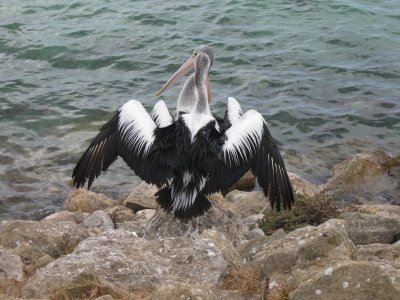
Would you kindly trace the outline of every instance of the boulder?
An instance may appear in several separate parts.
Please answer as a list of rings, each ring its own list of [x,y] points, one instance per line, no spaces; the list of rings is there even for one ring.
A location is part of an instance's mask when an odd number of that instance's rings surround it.
[[[225,261],[221,252],[215,243],[205,238],[191,239],[180,237],[171,237],[153,240],[146,240],[138,237],[134,234],[120,229],[104,232],[100,235],[91,237],[83,241],[78,245],[73,253],[62,257],[40,269],[27,282],[22,291],[22,296],[26,298],[45,298],[56,289],[65,286],[65,280],[79,277],[83,273],[95,274],[99,280],[115,285],[123,289],[154,289],[161,284],[171,284],[176,282],[193,283],[211,286],[217,286],[229,266]]]
[[[295,269],[303,269],[315,265],[318,260],[318,265],[328,264],[335,261],[347,260],[355,256],[356,250],[354,245],[347,236],[343,220],[332,219],[316,227],[312,226],[297,229],[284,237],[263,245],[258,249],[253,250],[255,253],[254,258],[262,263],[262,269],[265,275],[269,276],[275,272],[288,273]]]
[[[135,214],[132,210],[123,205],[118,205],[104,210],[110,217],[113,222],[117,227],[119,223],[121,223],[127,221],[132,221],[136,219]]]
[[[109,215],[105,212],[101,210],[97,210],[85,218],[83,219],[82,226],[86,227],[87,228],[96,228],[100,230],[101,231],[105,231],[114,229],[114,224],[111,219]]]
[[[291,182],[294,193],[297,194],[303,195],[307,197],[313,197],[320,193],[322,189],[322,187],[316,185],[304,179],[303,179],[296,174],[292,173],[288,173],[290,181]]]
[[[146,209],[138,211],[135,215],[134,213],[134,218],[133,220],[125,221],[121,223],[116,224],[117,228],[120,228],[131,232],[135,232],[139,237],[143,237],[145,233],[147,227],[151,219],[155,214],[157,210],[151,209]]]
[[[289,294],[289,299],[298,300],[320,299],[329,300],[345,299],[364,300],[374,300],[379,299],[392,300],[399,299],[399,293],[394,284],[398,278],[392,279],[382,269],[380,265],[374,263],[347,261],[338,266],[324,270],[314,275],[310,280],[302,281],[298,287]]]
[[[178,299],[209,300],[217,300],[219,299],[208,286],[198,285],[200,284],[177,283],[162,286],[153,294],[147,297],[148,300],[174,300]]]
[[[390,264],[393,267],[400,270],[400,243],[392,244],[380,244],[376,243],[378,244],[362,245],[357,246],[357,261],[366,261],[382,263]]]
[[[260,191],[246,192],[235,190],[226,195],[225,200],[231,203],[230,208],[242,218],[245,218],[251,215],[257,214],[264,213],[271,210],[270,205],[267,199],[264,194]]]
[[[324,192],[334,193],[338,196],[348,200],[371,200],[375,201],[379,200],[394,203],[400,204],[400,156],[394,158],[381,150],[377,150],[372,152],[355,155],[334,166],[332,175],[324,186]]]
[[[359,212],[347,212],[340,215],[345,220],[345,224],[348,235],[353,242],[357,245],[363,245],[377,243],[389,243],[393,242],[395,237],[400,234],[400,218],[388,217],[378,214],[366,214]]]
[[[157,186],[149,184],[143,181],[132,191],[132,193],[125,199],[123,204],[134,212],[136,212],[145,209],[157,209],[159,206],[156,200],[155,194],[158,190]]]
[[[67,199],[65,203],[65,209],[69,211],[78,211],[91,213],[97,210],[104,210],[108,208],[116,205],[112,199],[106,197],[96,193],[83,189],[76,189],[69,192]]]
[[[27,276],[31,276],[37,269],[41,268],[54,260],[52,257],[33,244],[28,242],[21,242],[11,251],[20,257],[24,265],[24,271]]]
[[[73,222],[45,222],[31,221],[17,220],[8,222],[0,226],[0,246],[7,248],[15,248],[22,243],[27,243],[41,250],[54,258],[71,252],[79,242],[83,240],[89,236],[87,230]]]
[[[190,220],[181,220],[176,218],[172,213],[168,213],[163,210],[158,210],[155,216],[148,225],[145,233],[144,238],[149,239],[157,239],[167,237],[179,237],[183,236],[190,237],[197,237],[206,229],[214,229],[221,233],[236,246],[240,243],[243,233],[243,224],[239,216],[229,210],[222,208],[215,204],[204,215]]]
[[[79,211],[61,211],[50,215],[41,220],[42,221],[62,222],[74,222],[78,224],[82,223],[83,219],[89,214]]]

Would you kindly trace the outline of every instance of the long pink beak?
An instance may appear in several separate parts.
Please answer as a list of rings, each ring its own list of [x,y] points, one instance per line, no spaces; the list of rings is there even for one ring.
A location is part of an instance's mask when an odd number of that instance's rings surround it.
[[[177,81],[191,70],[194,69],[195,57],[196,56],[191,56],[170,78],[157,93],[156,95],[157,97],[161,95],[164,92],[173,86]],[[208,100],[210,104],[211,101],[211,89],[209,79],[207,73],[205,80],[205,82],[207,90]]]

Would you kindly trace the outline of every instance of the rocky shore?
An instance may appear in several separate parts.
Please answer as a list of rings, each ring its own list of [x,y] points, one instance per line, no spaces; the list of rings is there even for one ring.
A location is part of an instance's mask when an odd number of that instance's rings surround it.
[[[13,220],[0,222],[0,299],[204,299],[266,299],[270,300],[289,299],[356,299],[400,299],[400,156],[394,157],[379,150],[352,157],[336,165],[327,183],[317,186],[291,173],[291,178],[298,200],[292,212],[277,213],[272,210],[260,191],[250,191],[254,186],[254,178],[248,174],[228,193],[211,195],[214,206],[206,215],[187,222],[180,221],[158,209],[154,196],[155,188],[144,183],[140,184],[124,202],[119,204],[104,196],[83,189],[71,191],[65,203],[65,210],[51,215],[40,221]],[[347,205],[342,200],[351,201]],[[378,204],[383,201],[391,204]]]

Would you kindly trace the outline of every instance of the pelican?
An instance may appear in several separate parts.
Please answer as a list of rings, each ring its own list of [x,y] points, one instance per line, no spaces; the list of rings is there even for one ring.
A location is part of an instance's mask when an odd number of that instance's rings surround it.
[[[202,48],[196,48],[192,56],[171,78],[158,93],[160,94],[171,86],[186,72],[194,67],[194,73],[186,82],[178,100],[178,117],[174,119],[163,101],[158,101],[150,115],[137,100],[132,100],[124,104],[110,121],[105,124],[79,160],[73,172],[74,185],[81,188],[88,181],[88,189],[101,171],[105,171],[118,156],[122,157],[138,176],[148,183],[156,184],[160,189],[156,194],[157,200],[164,210],[174,213],[177,218],[187,219],[202,215],[212,206],[206,195],[229,188],[234,183],[247,171],[251,170],[270,202],[272,207],[290,209],[294,199],[292,189],[283,160],[261,114],[252,109],[243,114],[239,103],[232,97],[228,98],[227,110],[224,117],[230,126],[223,130],[210,111],[210,91],[208,73],[211,67],[213,56]]]

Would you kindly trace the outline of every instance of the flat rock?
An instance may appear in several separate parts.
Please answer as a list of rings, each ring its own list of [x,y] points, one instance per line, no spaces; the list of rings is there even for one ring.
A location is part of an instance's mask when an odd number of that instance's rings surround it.
[[[358,300],[374,300],[379,299],[392,300],[399,299],[399,292],[395,287],[394,283],[398,278],[393,279],[384,272],[379,264],[364,262],[354,262],[350,261],[318,273],[309,280],[301,282],[299,286],[294,291],[289,294],[289,299],[298,300],[323,299],[326,300],[351,299]]]
[[[86,227],[87,228],[97,228],[101,231],[113,230],[114,228],[114,224],[111,219],[109,215],[105,212],[101,210],[97,210],[85,218],[83,219],[82,226]]]
[[[377,243],[392,243],[397,235],[400,235],[400,218],[392,217],[388,217],[378,214],[366,214],[359,212],[348,212],[342,213],[340,217],[345,220],[346,230],[351,240],[357,245],[363,245]]]
[[[132,193],[125,199],[123,204],[134,212],[136,212],[145,209],[157,209],[159,206],[156,200],[155,194],[158,190],[157,186],[149,184],[143,181],[132,191]]]
[[[69,192],[67,199],[65,203],[65,209],[69,211],[79,211],[91,213],[97,210],[104,210],[108,208],[116,205],[112,199],[106,197],[96,193],[83,189],[76,189]]]
[[[243,232],[243,223],[239,216],[230,210],[222,208],[217,205],[213,205],[211,209],[208,210],[208,212],[201,216],[190,220],[182,220],[178,219],[171,213],[167,213],[163,210],[158,210],[156,214],[149,224],[148,224],[144,238],[149,239],[158,239],[168,237],[179,237],[184,236],[196,238],[206,229],[214,229],[221,233],[235,245],[239,244],[242,238]]]
[[[72,280],[78,277],[83,273],[88,272],[96,275],[99,279],[124,289],[137,289],[156,288],[162,284],[171,284],[177,282],[192,283],[216,286],[226,272],[228,265],[225,261],[219,248],[210,240],[205,238],[191,239],[180,237],[172,237],[154,240],[146,240],[138,237],[132,233],[118,229],[105,232],[98,236],[91,237],[83,241],[78,245],[73,253],[62,257],[40,269],[27,282],[22,291],[22,296],[26,298],[47,298],[52,291],[66,285],[62,283],[67,279]]]
[[[73,222],[44,222],[32,221],[16,220],[0,225],[0,246],[7,248],[15,248],[22,243],[27,243],[41,250],[54,258],[71,252],[79,242],[83,240],[89,236],[87,230]]]

